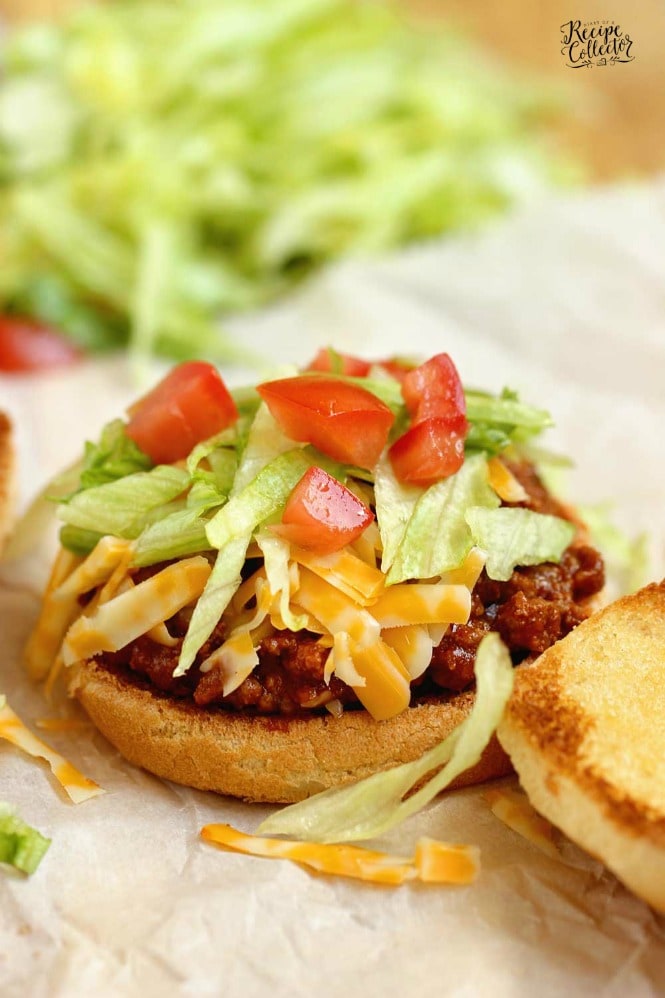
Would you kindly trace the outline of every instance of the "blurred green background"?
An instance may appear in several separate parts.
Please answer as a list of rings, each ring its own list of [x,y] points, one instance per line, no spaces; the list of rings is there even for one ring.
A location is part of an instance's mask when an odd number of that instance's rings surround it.
[[[220,315],[266,304],[331,259],[385,252],[402,245],[486,224],[494,217],[560,186],[656,173],[664,165],[665,11],[655,0],[645,0],[636,12],[613,0],[600,5],[586,0],[573,12],[561,1],[404,0],[399,4],[345,0],[132,0],[95,6],[52,0],[3,1],[8,24],[28,26],[9,32],[3,55],[4,76],[0,96],[0,308],[36,317],[61,328],[86,349],[102,350],[128,344],[137,358],[158,350],[175,357],[197,354],[231,358],[240,351],[218,328]],[[571,71],[561,53],[560,24],[574,17],[615,19],[633,39],[633,62]]]

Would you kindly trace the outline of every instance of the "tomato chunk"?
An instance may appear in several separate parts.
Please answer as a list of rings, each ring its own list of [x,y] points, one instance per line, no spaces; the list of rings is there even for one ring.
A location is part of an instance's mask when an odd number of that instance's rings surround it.
[[[327,348],[321,348],[312,361],[307,365],[306,370],[340,374],[357,377],[365,377],[369,373],[372,363],[352,355],[337,352]]]
[[[80,351],[58,331],[40,322],[18,316],[6,315],[0,317],[0,372],[27,372],[67,365],[78,361],[81,357]]]
[[[237,419],[238,413],[234,402],[216,368],[205,362],[193,361],[181,364],[172,369],[160,383],[130,408],[126,434],[156,463],[171,463],[186,457],[196,444],[223,430]]]
[[[322,348],[304,370],[341,374],[354,377],[367,377],[373,367],[381,368],[387,374],[401,382],[413,366],[407,361],[394,357],[368,361],[353,355],[341,353],[327,348]]]
[[[257,390],[286,434],[294,440],[311,444],[335,460],[366,468],[373,467],[385,445],[394,419],[392,412],[381,400],[363,388],[326,375],[307,374],[260,384]]]
[[[467,429],[466,420],[464,416],[448,418],[429,418],[413,425],[390,448],[389,455],[395,474],[399,480],[405,483],[426,486],[453,474],[460,469],[464,460],[464,442]]]
[[[321,468],[312,466],[305,474],[293,490],[284,509],[281,523],[273,527],[274,532],[300,547],[323,554],[332,553],[357,539],[374,518],[372,511],[347,488]]]
[[[466,413],[466,404],[462,382],[455,366],[448,354],[440,353],[407,373],[402,380],[402,394],[408,411],[414,422],[418,423],[425,419],[457,417]]]

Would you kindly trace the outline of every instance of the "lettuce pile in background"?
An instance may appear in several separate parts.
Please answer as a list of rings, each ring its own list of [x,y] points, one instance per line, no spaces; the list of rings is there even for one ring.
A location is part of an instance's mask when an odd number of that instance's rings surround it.
[[[396,8],[350,0],[182,0],[178,4],[141,0],[119,0],[111,5],[82,5],[58,24],[35,26],[10,35],[4,43],[0,105],[0,308],[49,320],[89,350],[101,350],[129,344],[136,355],[158,350],[176,357],[206,354],[219,360],[235,353],[216,325],[219,315],[269,300],[326,260],[345,254],[373,252],[481,222],[489,216],[568,177],[570,168],[546,152],[539,132],[555,101],[550,91],[504,74],[446,28],[407,24]]]

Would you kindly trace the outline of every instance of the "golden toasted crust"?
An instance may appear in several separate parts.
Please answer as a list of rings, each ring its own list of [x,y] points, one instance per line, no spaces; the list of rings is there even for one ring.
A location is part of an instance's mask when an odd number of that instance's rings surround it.
[[[468,715],[473,702],[473,693],[464,693],[413,707],[387,722],[376,722],[364,711],[347,711],[338,719],[331,715],[297,718],[249,716],[213,708],[206,709],[150,691],[127,676],[109,672],[91,660],[76,666],[69,692],[78,698],[99,730],[132,763],[166,779],[200,789],[214,791],[254,801],[289,802],[300,800],[328,787],[351,782],[418,757],[440,741]],[[478,765],[457,780],[456,787],[482,782],[511,772],[510,763],[494,739]]]
[[[533,666],[517,670],[514,692],[498,733],[534,806],[578,844],[605,862],[631,889],[661,911],[665,911],[665,782],[662,775],[665,752],[665,581],[620,599],[591,617],[560,642],[545,652]]]
[[[0,411],[0,552],[3,547],[9,531],[14,498],[14,465],[15,461],[13,441],[12,426],[10,421],[6,414]]]

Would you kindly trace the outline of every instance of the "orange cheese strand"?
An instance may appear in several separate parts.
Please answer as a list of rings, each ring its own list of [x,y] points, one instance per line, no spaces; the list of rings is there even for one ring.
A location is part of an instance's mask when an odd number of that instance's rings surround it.
[[[297,605],[313,616],[332,634],[341,631],[347,633],[352,641],[364,646],[374,643],[379,637],[380,628],[377,619],[348,596],[319,577],[309,569],[303,568],[300,573],[300,583],[294,598]]]
[[[91,728],[91,722],[87,720],[76,718],[50,717],[46,717],[35,720],[35,726],[41,730],[59,733],[68,732],[79,732]]]
[[[91,615],[80,616],[69,629],[62,646],[63,663],[68,666],[79,660],[91,657],[103,651],[116,651],[167,619],[200,596],[210,573],[210,565],[202,556],[195,556],[169,565],[161,571],[97,607]]]
[[[488,477],[490,486],[504,502],[517,503],[526,501],[529,497],[525,489],[499,457],[494,456],[488,462]]]
[[[444,573],[441,579],[442,583],[466,586],[469,590],[473,590],[484,567],[486,560],[486,553],[474,546],[469,552],[463,563],[457,568]]]
[[[468,587],[461,585],[452,585],[440,583],[402,583],[388,587],[371,608],[371,614],[380,624],[383,629],[415,624],[430,624],[445,623],[466,624],[469,618],[471,606],[471,597]]]
[[[55,777],[73,802],[79,803],[105,792],[102,788],[82,774],[62,756],[31,732],[9,706],[5,703],[0,708],[0,736],[32,757],[44,759],[49,765]]]
[[[360,605],[367,605],[376,599],[384,588],[385,576],[375,565],[369,565],[347,547],[327,555],[316,554],[293,546],[291,550],[291,556],[297,563],[308,568],[317,575],[345,593]]]
[[[476,880],[480,871],[480,851],[477,846],[449,844],[428,838],[421,838],[417,843],[414,862],[418,871],[418,879],[427,883],[437,883],[466,885]]]
[[[351,655],[356,672],[364,681],[363,685],[353,686],[354,692],[364,707],[376,721],[387,720],[399,714],[410,705],[410,676],[396,651],[380,639],[365,648],[351,641],[350,645]]]
[[[462,884],[471,883],[479,873],[478,850],[471,847],[449,845],[429,839],[422,839],[418,842],[415,859],[410,859],[347,844],[320,844],[260,837],[243,833],[226,824],[205,825],[200,834],[204,840],[227,849],[247,855],[269,858],[285,858],[299,863],[317,872],[386,885],[396,886],[415,879],[427,883],[449,883]]]
[[[506,825],[548,855],[554,857],[559,855],[553,839],[553,826],[535,811],[527,799],[520,794],[498,789],[487,791],[484,796],[493,814]]]
[[[44,595],[38,619],[25,647],[24,654],[25,668],[32,679],[41,680],[47,675],[64,636],[70,624],[80,610],[76,594],[65,600],[55,596],[56,591],[73,571],[81,564],[82,560],[64,549],[61,549],[54,563]]]

